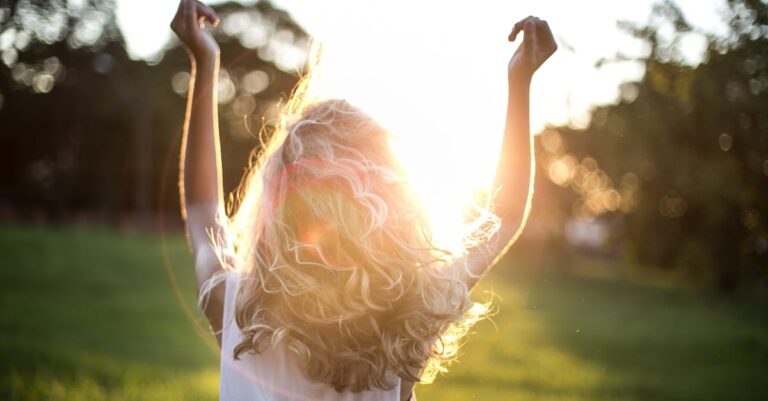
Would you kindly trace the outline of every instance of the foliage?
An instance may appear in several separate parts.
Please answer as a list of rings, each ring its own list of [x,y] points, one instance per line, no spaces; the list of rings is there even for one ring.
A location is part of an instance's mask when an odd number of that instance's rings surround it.
[[[696,34],[673,3],[665,2],[656,7],[650,25],[639,27],[624,23],[624,29],[648,44],[649,56],[632,61],[620,55],[617,62],[640,62],[645,66],[645,74],[641,81],[622,85],[620,102],[593,110],[589,126],[583,129],[560,127],[545,131],[538,139],[542,174],[550,178],[541,191],[558,200],[542,207],[560,223],[569,219],[595,221],[609,227],[611,234],[604,247],[622,251],[624,256],[648,265],[675,268],[725,289],[733,289],[744,279],[768,278],[768,120],[768,4],[758,1],[734,1],[728,3],[731,34],[721,39],[707,34],[708,48],[704,62],[695,67],[684,64],[678,48],[680,38],[685,35]],[[661,34],[665,24],[674,30],[671,38]]]
[[[551,127],[537,137],[539,177],[534,215],[527,233],[528,240],[545,241],[555,249],[595,252],[651,266],[664,267],[725,289],[768,280],[768,118],[768,4],[759,0],[729,0],[724,14],[731,32],[722,38],[691,26],[671,0],[658,4],[646,25],[618,24],[628,33],[647,44],[648,54],[638,59],[622,54],[599,63],[642,63],[646,73],[640,81],[622,84],[618,103],[593,109],[588,127]],[[37,217],[62,222],[84,215],[110,222],[137,221],[163,211],[178,222],[175,170],[188,78],[188,57],[174,41],[148,63],[129,58],[114,18],[115,1],[19,0],[0,3],[0,148],[6,150],[0,160],[0,217]],[[223,20],[216,34],[222,48],[222,71],[219,90],[225,189],[228,193],[237,185],[253,149],[259,146],[258,132],[274,115],[277,100],[285,98],[297,79],[295,72],[306,60],[307,36],[288,15],[263,0],[247,7],[230,2],[216,7]],[[701,36],[708,46],[703,63],[689,65],[680,52],[684,38]]]
[[[116,24],[114,1],[79,2],[60,0],[44,2],[20,1],[0,4],[0,53],[0,147],[13,150],[0,160],[0,210],[5,205],[24,214],[39,213],[58,220],[82,213],[95,211],[101,218],[115,222],[126,212],[148,213],[159,210],[177,210],[178,204],[174,178],[178,143],[184,111],[189,62],[185,51],[174,41],[151,63],[130,60]],[[251,151],[258,143],[256,134],[276,102],[290,91],[305,60],[306,34],[283,12],[263,1],[249,7],[228,3],[216,7],[222,18],[222,28],[216,32],[222,48],[222,66],[219,93],[224,161],[225,184],[230,191],[238,183]]]

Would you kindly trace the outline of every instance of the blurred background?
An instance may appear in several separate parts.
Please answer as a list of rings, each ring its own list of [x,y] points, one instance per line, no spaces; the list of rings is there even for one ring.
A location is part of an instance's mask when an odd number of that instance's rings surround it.
[[[326,44],[322,88],[326,96],[342,96],[366,109],[399,137],[394,146],[434,213],[435,226],[450,238],[466,202],[489,185],[503,129],[506,62],[516,46],[505,41],[513,22],[532,13],[548,20],[561,48],[533,80],[532,108],[537,168],[536,194],[527,232],[476,293],[477,300],[492,296],[498,312],[470,337],[459,363],[433,384],[416,388],[420,400],[510,399],[529,400],[762,400],[768,397],[768,103],[768,3],[761,0],[582,2],[436,3],[273,0],[213,3],[223,22],[215,32],[222,49],[219,100],[225,191],[234,191],[255,148],[260,127],[273,123],[278,104],[289,94],[307,60],[310,36]],[[180,135],[189,78],[189,58],[167,28],[178,4],[174,1],[82,0],[0,0],[0,400],[113,400],[218,399],[218,352],[196,309],[191,258],[183,238],[176,181]]]

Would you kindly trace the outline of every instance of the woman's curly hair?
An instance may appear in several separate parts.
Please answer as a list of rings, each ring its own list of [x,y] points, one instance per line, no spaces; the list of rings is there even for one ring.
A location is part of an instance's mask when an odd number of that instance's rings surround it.
[[[362,391],[374,387],[386,389],[394,386],[397,377],[410,381],[428,383],[456,357],[460,343],[470,327],[487,313],[488,305],[471,302],[456,256],[434,245],[425,211],[389,148],[389,133],[362,111],[341,100],[307,101],[300,85],[240,186],[237,209],[228,223],[235,254],[228,267],[238,271],[241,279],[236,301],[236,322],[244,337],[234,350],[235,357],[281,343],[301,358],[308,377],[331,385],[337,390]]]

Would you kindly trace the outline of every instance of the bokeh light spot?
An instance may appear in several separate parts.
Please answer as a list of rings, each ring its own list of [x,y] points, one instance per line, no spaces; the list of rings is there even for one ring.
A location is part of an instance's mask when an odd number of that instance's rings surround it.
[[[268,87],[269,83],[269,77],[266,72],[259,70],[253,70],[244,76],[241,82],[241,88],[246,92],[250,94],[257,94],[263,91]]]
[[[719,136],[718,141],[719,146],[722,151],[729,151],[731,148],[733,144],[733,140],[732,136],[728,133],[724,132]]]
[[[174,75],[171,80],[171,86],[174,92],[180,95],[184,95],[188,92],[188,88],[190,79],[190,75],[187,71],[182,71],[175,74]]]

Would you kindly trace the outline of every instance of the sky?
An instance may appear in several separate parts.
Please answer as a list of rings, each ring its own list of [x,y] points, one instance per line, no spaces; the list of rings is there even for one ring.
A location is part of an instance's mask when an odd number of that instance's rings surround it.
[[[629,63],[594,69],[594,62],[601,58],[613,56],[618,50],[633,55],[645,52],[639,43],[616,28],[618,20],[641,22],[647,20],[653,0],[515,1],[478,1],[468,8],[464,2],[391,0],[386,2],[366,0],[272,0],[275,5],[288,11],[308,32],[326,45],[326,53],[336,53],[343,66],[333,65],[333,71],[340,71],[352,81],[380,80],[388,74],[387,81],[400,78],[391,76],[405,60],[424,68],[429,77],[421,81],[449,91],[456,85],[468,85],[478,88],[466,93],[484,92],[485,97],[493,92],[502,99],[487,99],[497,105],[504,100],[504,73],[507,60],[516,47],[505,40],[514,22],[528,15],[535,15],[550,22],[561,49],[537,75],[532,98],[546,101],[533,103],[532,125],[535,132],[547,123],[560,124],[576,119],[592,106],[612,101],[616,98],[619,82],[640,78],[643,69]],[[151,58],[171,36],[168,25],[178,4],[175,0],[118,0],[118,18],[132,56],[136,58]],[[713,32],[723,32],[724,26],[719,15],[724,0],[678,0],[691,24]],[[702,47],[700,41],[692,40],[685,49],[692,63],[697,61]]]
[[[491,181],[503,132],[507,93],[506,66],[518,43],[508,43],[507,36],[514,23],[531,14],[547,20],[559,45],[559,50],[535,75],[531,91],[531,123],[533,132],[540,132],[547,124],[585,126],[590,108],[617,100],[620,83],[639,79],[643,73],[642,65],[629,62],[595,68],[595,62],[621,52],[630,56],[642,55],[647,51],[639,41],[620,31],[616,22],[623,20],[642,23],[648,20],[654,0],[535,0],[519,1],[483,0],[474,2],[393,0],[273,0],[273,4],[289,12],[306,31],[325,45],[322,89],[327,97],[342,97],[363,108],[396,134],[398,139],[393,145],[431,205],[452,203],[441,208],[459,210],[473,191],[487,187]],[[118,0],[118,19],[133,58],[151,58],[171,36],[169,25],[178,3],[173,0]],[[723,33],[727,29],[721,18],[725,0],[677,0],[690,24],[712,33]],[[695,64],[701,60],[703,41],[690,34],[683,42],[682,50],[688,62]]]

